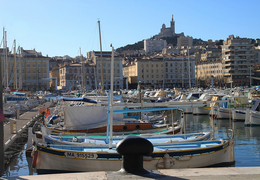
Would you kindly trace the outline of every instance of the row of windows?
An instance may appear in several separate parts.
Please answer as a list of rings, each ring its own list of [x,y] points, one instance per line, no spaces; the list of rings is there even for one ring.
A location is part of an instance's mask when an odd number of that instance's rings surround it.
[[[166,73],[165,77],[166,79],[169,78],[175,78],[173,77],[178,78],[179,77],[180,78],[185,77],[186,78],[189,76],[187,74],[183,76],[181,75],[167,75]],[[153,76],[155,75],[151,75],[151,76],[151,78],[159,78],[159,75]],[[148,75],[147,74],[146,78],[149,78],[150,76]],[[142,75],[142,78],[144,78],[144,75]],[[161,78],[163,78],[163,75],[161,75]]]
[[[82,81],[78,81],[72,80],[74,81],[66,81],[66,84],[69,85],[82,84]],[[92,85],[95,83],[92,81],[93,82],[89,81],[85,81],[86,84],[89,85],[91,84]],[[104,85],[110,85],[110,81],[104,81]],[[115,81],[114,84],[120,84],[120,82],[119,81]]]
[[[174,72],[177,73],[179,71],[181,74],[182,70],[183,69],[180,69],[178,70],[176,67],[175,71],[172,69],[170,69],[170,72]],[[146,69],[146,72],[149,73],[150,72],[149,69]],[[166,67],[165,72],[168,72],[168,68],[167,69]],[[152,69],[151,72],[152,73],[156,72]],[[184,72],[187,72],[187,70],[185,67]],[[144,73],[144,69],[142,69],[142,73]],[[156,73],[158,73],[158,69],[157,68]],[[165,71],[161,70],[162,73]],[[190,72],[192,72],[191,69]]]
[[[110,62],[109,64],[103,63],[103,67],[106,67],[107,64],[107,67],[110,67]],[[114,67],[119,67],[121,65],[119,63],[115,64],[117,63],[114,63]],[[101,66],[101,63],[97,64],[100,66]]]
[[[176,79],[172,80],[171,78],[171,80],[167,80],[164,82],[168,83],[173,82],[177,83],[181,83],[183,81],[179,79],[178,80]],[[150,80],[145,80],[142,82],[147,83],[151,83],[149,82],[154,83],[160,83],[163,81],[159,80],[154,80],[148,81]],[[186,82],[183,83],[187,83],[188,79],[184,80],[186,79],[182,79]]]
[[[35,63],[34,65],[33,63],[32,65],[28,63],[27,66],[28,67],[36,67]],[[38,67],[42,67],[40,62],[38,65]],[[46,64],[43,64],[43,67],[46,67]],[[22,64],[22,67],[26,66],[24,65],[26,64]],[[16,66],[19,66],[18,62]]]
[[[169,63],[169,66],[172,67],[174,66],[172,65],[178,66],[178,65],[182,66],[182,63],[179,63],[175,62],[175,64],[171,63]],[[187,62],[183,62],[185,67],[186,65],[187,67]],[[160,65],[156,64],[155,63],[155,67],[158,67]],[[168,67],[168,64],[166,61],[165,66]],[[144,65],[144,64],[142,64],[141,66],[143,69]],[[146,67],[149,67],[149,64],[146,64]],[[151,63],[151,67],[154,67],[153,63],[152,65]],[[161,64],[161,67],[163,67],[163,64]],[[193,63],[190,63],[190,67],[192,64]]]

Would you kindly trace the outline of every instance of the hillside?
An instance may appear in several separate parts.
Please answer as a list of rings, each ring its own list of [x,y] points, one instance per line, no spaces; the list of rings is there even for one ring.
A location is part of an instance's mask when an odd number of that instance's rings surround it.
[[[117,50],[115,51],[119,53],[126,50],[140,50],[144,49],[144,40],[140,41],[137,41],[139,42],[132,44],[128,44],[128,45],[115,49]],[[168,45],[169,44],[173,44],[171,45],[176,46],[177,44],[177,40],[178,36],[174,36],[176,37],[165,37],[160,39],[165,39]],[[195,39],[197,38],[193,39],[193,45],[203,44],[201,43],[205,42],[204,43],[206,42],[200,39]]]

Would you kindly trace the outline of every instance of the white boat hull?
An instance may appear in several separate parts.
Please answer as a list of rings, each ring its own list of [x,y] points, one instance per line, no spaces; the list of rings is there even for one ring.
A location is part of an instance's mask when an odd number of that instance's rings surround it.
[[[245,121],[246,114],[245,110],[233,110],[232,113],[232,119],[238,121]]]
[[[217,118],[220,119],[228,119],[232,117],[232,112],[229,108],[225,108],[219,107],[217,110]]]
[[[94,154],[89,153],[85,152],[76,153],[76,152],[68,154],[68,153],[60,151],[59,154],[54,154],[43,152],[38,150],[36,160],[34,157],[34,164],[36,169],[39,174],[43,173],[58,172],[78,172],[101,171],[117,171],[121,169],[122,163],[121,158],[106,159],[106,158],[101,159],[96,158],[100,155],[108,153],[106,152],[94,152]],[[204,167],[223,164],[229,164],[234,162],[234,146],[233,139],[230,139],[229,143],[225,143],[220,150],[213,152],[207,153],[195,154],[187,156],[176,156],[170,157],[170,163],[168,167],[164,162],[164,158],[154,158],[150,156],[144,156],[143,167],[147,170],[165,169],[188,168],[193,168]],[[165,151],[165,155],[169,152]],[[208,148],[203,148],[204,150]]]
[[[245,121],[245,125],[253,126],[256,125],[260,125],[260,112],[256,111],[253,111],[248,109],[247,111],[246,109]]]

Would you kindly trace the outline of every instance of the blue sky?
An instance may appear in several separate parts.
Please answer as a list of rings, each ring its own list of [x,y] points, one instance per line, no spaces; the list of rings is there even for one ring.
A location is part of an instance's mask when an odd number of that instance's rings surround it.
[[[205,40],[211,39],[214,40],[225,39],[232,34],[236,36],[251,38],[255,39],[259,37],[260,30],[259,26],[260,18],[259,14],[260,0],[250,0],[248,1],[240,0],[141,0],[56,0],[0,0],[0,33],[2,38],[3,26],[7,32],[8,47],[12,47],[15,38],[18,45],[26,49],[35,49],[43,54],[51,57],[67,55],[73,57],[80,55],[79,48],[85,57],[88,51],[95,50],[100,50],[99,41],[98,19],[100,20],[101,28],[102,50],[111,50],[110,45],[112,43],[115,49],[128,44],[132,44],[141,40],[149,38],[156,34],[158,34],[163,23],[169,28],[172,14],[174,15],[176,33],[180,33]]]

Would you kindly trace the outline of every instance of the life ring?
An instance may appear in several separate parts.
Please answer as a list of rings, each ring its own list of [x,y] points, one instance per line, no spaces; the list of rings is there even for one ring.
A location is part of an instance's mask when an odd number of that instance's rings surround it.
[[[32,168],[35,168],[36,167],[36,163],[38,155],[38,151],[35,151],[33,157]]]

